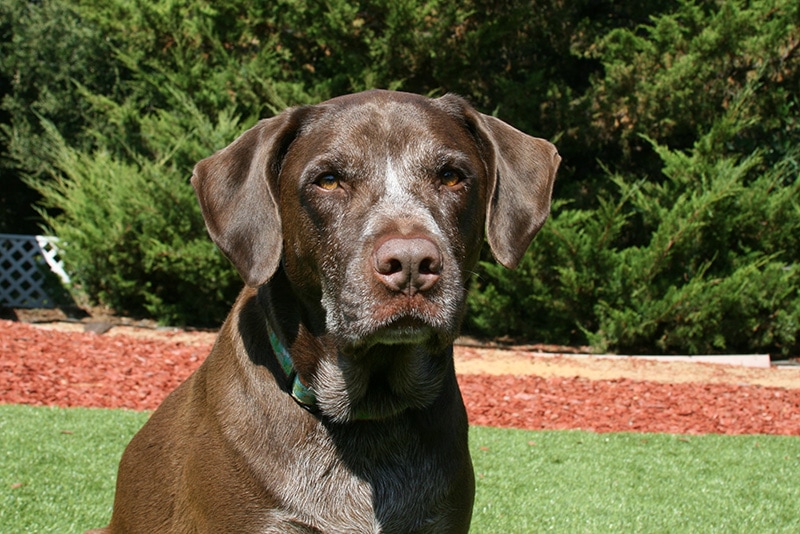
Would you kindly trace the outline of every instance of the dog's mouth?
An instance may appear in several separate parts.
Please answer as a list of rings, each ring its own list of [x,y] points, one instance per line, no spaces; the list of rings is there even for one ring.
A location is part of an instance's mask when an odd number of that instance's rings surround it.
[[[372,341],[376,344],[394,345],[397,344],[422,344],[428,341],[431,337],[435,335],[435,329],[425,321],[417,317],[411,316],[401,316],[378,328],[372,336]]]
[[[456,282],[444,277],[434,290],[411,294],[376,292],[367,284],[338,289],[335,293],[323,293],[328,339],[335,344],[337,355],[319,360],[313,383],[320,412],[332,421],[341,423],[364,419],[379,420],[393,417],[408,410],[428,408],[438,398],[448,369],[452,366],[452,352],[450,348],[457,334],[464,305],[462,292]]]
[[[428,350],[435,351],[453,342],[452,336],[447,335],[449,329],[440,325],[429,317],[408,313],[384,318],[379,321],[372,321],[370,332],[363,332],[355,339],[349,339],[342,348],[342,352],[351,357],[358,359],[366,357],[381,346],[395,347],[401,345],[417,346],[424,347]]]

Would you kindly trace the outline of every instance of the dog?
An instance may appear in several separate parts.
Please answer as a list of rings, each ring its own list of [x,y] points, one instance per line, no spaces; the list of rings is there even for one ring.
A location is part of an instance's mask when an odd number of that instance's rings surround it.
[[[464,315],[467,286],[485,240],[497,262],[514,269],[549,214],[552,190],[560,158],[552,143],[529,136],[495,118],[479,113],[455,94],[435,99],[399,92],[376,90],[339,97],[316,105],[292,108],[257,124],[224,149],[198,163],[191,178],[209,234],[247,283],[220,331],[210,355],[192,376],[169,395],[127,447],[120,462],[111,523],[97,532],[120,533],[440,533],[469,531],[474,495],[474,476],[469,452],[467,415],[455,376],[452,347]]]

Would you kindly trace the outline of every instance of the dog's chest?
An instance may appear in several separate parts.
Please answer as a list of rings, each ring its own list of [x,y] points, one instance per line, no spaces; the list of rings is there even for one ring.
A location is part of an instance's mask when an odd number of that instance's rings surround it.
[[[324,532],[361,533],[410,532],[436,532],[436,525],[445,520],[449,510],[445,505],[448,483],[434,460],[420,455],[411,449],[388,451],[381,455],[375,450],[363,451],[353,448],[345,457],[334,448],[328,436],[317,435],[298,445],[294,459],[287,465],[274,467],[286,469],[275,489],[283,501],[281,514],[288,525],[303,525]]]

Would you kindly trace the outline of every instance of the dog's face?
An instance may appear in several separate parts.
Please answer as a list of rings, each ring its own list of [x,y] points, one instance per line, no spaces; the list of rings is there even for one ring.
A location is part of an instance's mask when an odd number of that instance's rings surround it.
[[[279,200],[284,242],[284,266],[295,287],[312,298],[318,297],[325,311],[326,327],[344,353],[360,353],[377,344],[426,344],[434,342],[440,348],[453,342],[464,305],[465,283],[480,251],[489,186],[486,164],[474,139],[464,125],[430,101],[363,98],[350,96],[321,106],[299,131],[285,157],[279,177]]]
[[[526,135],[493,118],[477,113],[458,97],[449,96],[435,100],[403,93],[376,91],[337,98],[319,105],[295,109],[260,123],[227,148],[197,165],[193,179],[210,234],[251,286],[264,284],[281,267],[298,301],[303,303],[303,328],[335,347],[334,355],[325,350],[296,364],[313,384],[322,407],[336,418],[347,419],[357,411],[391,413],[404,407],[429,405],[436,397],[446,364],[442,351],[455,340],[463,313],[467,281],[480,253],[485,227],[493,253],[502,264],[514,267],[548,214],[553,180],[560,157],[550,143]],[[380,382],[379,392],[369,389]]]

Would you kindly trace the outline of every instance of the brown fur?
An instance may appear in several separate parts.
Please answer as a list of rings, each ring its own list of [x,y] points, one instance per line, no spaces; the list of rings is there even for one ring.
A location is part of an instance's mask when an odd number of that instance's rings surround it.
[[[485,232],[493,254],[501,264],[514,268],[547,216],[554,177],[560,159],[551,143],[525,135],[497,119],[478,113],[455,95],[434,100],[403,93],[371,91],[285,112],[257,124],[229,146],[198,164],[192,179],[212,238],[238,269],[247,284],[234,305],[206,362],[168,397],[127,447],[120,465],[112,520],[105,532],[181,533],[198,532],[467,532],[470,522],[475,484],[467,444],[467,418],[454,373],[452,348],[464,311],[467,280],[478,259]],[[299,379],[316,392],[316,404],[307,410],[289,395],[290,384],[269,343],[268,326],[289,350]]]

